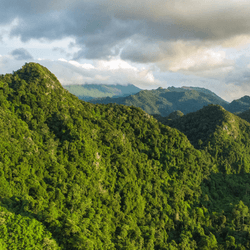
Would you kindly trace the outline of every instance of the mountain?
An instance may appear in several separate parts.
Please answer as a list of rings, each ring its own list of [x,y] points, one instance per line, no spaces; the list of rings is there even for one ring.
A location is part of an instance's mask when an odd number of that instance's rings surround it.
[[[172,122],[179,121],[184,124],[182,132],[173,127],[167,126],[159,122],[140,108],[114,104],[103,105],[84,102],[63,88],[55,76],[44,67],[35,63],[27,63],[18,71],[0,77],[0,249],[165,249],[248,249],[250,244],[249,181],[249,123],[217,106],[209,106],[199,111],[178,118],[179,112],[173,116]]]
[[[173,87],[169,87],[168,89],[159,88],[155,90],[143,90],[136,94],[125,97],[115,98],[101,98],[90,100],[91,103],[104,103],[102,104],[113,103],[122,104],[130,106],[140,107],[145,111],[150,114],[158,114],[162,116],[166,116],[175,111],[179,110],[185,114],[196,111],[209,104],[218,104],[225,107],[228,103],[222,99],[212,92],[203,88],[186,87],[178,88]]]
[[[250,123],[250,109],[247,110],[243,112],[237,113],[238,116]]]
[[[219,211],[223,208],[223,216],[228,217],[230,213],[236,213],[236,210],[232,210],[233,204],[241,204],[237,206],[248,210],[250,203],[249,197],[250,165],[250,123],[227,111],[219,105],[210,105],[198,111],[186,115],[174,120],[165,122],[170,126],[176,128],[185,134],[193,145],[198,149],[203,150],[212,156],[215,170],[202,185],[204,201],[207,200],[206,206],[211,211]],[[237,220],[228,222],[237,227]]]
[[[250,107],[250,96],[245,96],[241,98],[233,101],[229,104],[226,106],[225,107],[227,110],[233,113],[238,112],[242,112],[248,110]]]
[[[222,102],[220,103],[225,103],[225,100],[224,100],[213,92],[205,88],[198,87],[184,86],[180,88],[176,88],[172,86],[172,87],[167,88],[172,91],[183,91],[183,89],[186,90],[195,90],[195,91],[210,95],[214,96],[216,98]]]
[[[131,84],[125,85],[118,85],[120,84],[115,85],[95,84],[85,84],[83,85],[63,85],[63,87],[69,91],[71,93],[75,95],[80,99],[85,100],[83,101],[88,101],[94,98],[103,97],[110,97],[127,96],[133,94],[138,93],[141,89]]]
[[[187,213],[190,205],[199,203],[200,183],[209,171],[209,159],[193,148],[186,137],[175,129],[164,126],[140,109],[120,105],[95,105],[81,101],[62,87],[54,75],[39,64],[29,63],[17,71],[0,77],[0,99],[1,107],[0,126],[1,130],[0,159],[0,175],[1,239],[2,249],[15,249],[22,245],[25,249],[113,249],[168,248],[177,244],[182,245],[187,243],[179,238],[181,231],[174,229],[181,221],[192,218]],[[199,176],[192,174],[197,171]]]
[[[179,118],[185,115],[180,111],[178,110],[176,111],[175,111],[171,113],[167,116],[165,117],[161,117],[163,116],[156,114],[151,115],[160,122],[164,124],[166,124],[171,121]]]

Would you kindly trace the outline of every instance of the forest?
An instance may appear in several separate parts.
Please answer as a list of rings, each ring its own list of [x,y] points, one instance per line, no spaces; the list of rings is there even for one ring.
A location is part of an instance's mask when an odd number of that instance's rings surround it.
[[[208,105],[195,112],[184,115],[176,112],[174,119],[163,119],[159,121],[141,109],[131,106],[112,104],[92,104],[79,99],[62,87],[59,81],[48,69],[37,63],[26,63],[22,68],[10,74],[0,75],[0,245],[0,249],[16,250],[23,249],[63,249],[67,250],[86,249],[143,249],[147,250],[232,249],[242,250],[250,248],[250,131],[249,114],[245,112],[238,116],[217,105]]]

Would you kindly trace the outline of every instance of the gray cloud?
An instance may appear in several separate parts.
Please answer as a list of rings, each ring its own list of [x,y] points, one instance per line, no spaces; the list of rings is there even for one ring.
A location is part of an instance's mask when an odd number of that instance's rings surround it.
[[[33,59],[32,55],[26,50],[22,48],[18,48],[20,49],[16,49],[11,52],[11,55],[17,60],[29,60]]]
[[[67,57],[72,57],[72,54],[67,52],[65,49],[58,47],[53,47],[53,49],[52,50],[60,53],[61,54],[65,55]]]
[[[74,56],[75,61],[81,58],[94,59],[108,59],[121,53],[122,59],[144,63],[161,63],[161,69],[169,70],[171,62],[181,58],[179,52],[183,57],[192,55],[188,53],[184,53],[175,46],[178,41],[188,44],[195,44],[195,48],[189,45],[188,51],[192,47],[194,53],[204,47],[211,48],[218,46],[236,46],[238,36],[245,36],[250,42],[250,3],[242,0],[237,1],[231,0],[212,0],[208,1],[194,0],[157,0],[139,1],[129,0],[125,1],[117,0],[102,1],[98,0],[85,0],[81,1],[73,0],[53,0],[39,0],[35,1],[29,0],[20,1],[16,0],[4,0],[0,11],[1,17],[0,24],[10,23],[14,19],[18,20],[17,25],[13,27],[10,34],[19,37],[25,42],[31,39],[46,39],[50,41],[70,37],[75,38],[76,44],[80,49]]]

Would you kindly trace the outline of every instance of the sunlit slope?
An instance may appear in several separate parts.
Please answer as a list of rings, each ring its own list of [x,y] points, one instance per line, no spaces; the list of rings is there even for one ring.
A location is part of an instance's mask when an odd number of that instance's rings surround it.
[[[233,101],[225,107],[228,111],[233,112],[231,113],[242,112],[247,111],[250,107],[250,96],[244,96],[238,99]]]
[[[80,100],[63,88],[54,75],[41,65],[30,62],[17,71],[0,77],[0,230],[0,247],[6,249],[175,249],[248,249],[250,245],[249,182],[249,123],[217,106],[208,106],[199,111],[184,116],[179,112],[172,113],[170,127],[164,125],[139,108],[113,104],[105,105],[95,105]],[[176,123],[179,130],[173,128]]]
[[[19,71],[0,77],[1,129],[1,145],[0,155],[1,177],[0,188],[1,206],[23,217],[27,216],[43,224],[45,231],[51,233],[54,241],[63,249],[158,249],[168,249],[176,244],[181,246],[184,244],[179,236],[182,230],[174,230],[175,226],[183,221],[191,218],[188,211],[199,202],[201,191],[200,184],[210,171],[209,159],[193,148],[186,136],[174,129],[162,125],[141,109],[115,105],[94,105],[81,101],[63,88],[53,74],[39,64],[28,63]],[[39,239],[43,244],[48,236],[44,232]],[[9,239],[5,237],[0,241],[9,247]],[[16,244],[21,242],[17,237]]]
[[[196,111],[200,109],[209,104],[227,105],[227,102],[222,99],[216,95],[212,92],[201,88],[176,88],[172,87],[167,89],[159,88],[155,90],[144,90],[139,92],[139,93],[122,98],[100,98],[89,101],[95,103],[104,103],[102,104],[113,103],[122,104],[130,106],[133,105],[133,106],[142,108],[143,110],[150,114],[158,114],[162,116],[167,116],[171,113],[178,110],[185,114]]]
[[[216,105],[210,105],[198,111],[186,115],[174,120],[165,122],[170,126],[176,128],[185,134],[196,148],[206,149],[214,157],[220,161],[225,171],[239,173],[242,171],[249,172],[250,162],[250,151],[249,147],[250,131],[250,124],[240,117],[229,112],[220,106]]]

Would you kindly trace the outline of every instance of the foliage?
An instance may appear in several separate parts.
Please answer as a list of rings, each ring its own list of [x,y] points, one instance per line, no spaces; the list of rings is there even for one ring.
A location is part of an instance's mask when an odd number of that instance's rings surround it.
[[[247,110],[243,112],[238,113],[237,115],[243,119],[250,123],[250,109]]]
[[[227,110],[233,113],[238,112],[243,112],[249,109],[250,107],[250,97],[248,96],[244,96],[239,99],[233,101],[225,107]]]
[[[0,207],[0,247],[2,250],[9,249],[13,250],[20,249],[26,250],[30,249],[53,250],[60,249],[54,239],[52,239],[51,234],[42,223],[37,221],[36,219],[25,216],[17,215],[14,213],[9,212],[6,208]]]
[[[89,101],[92,103],[101,103],[105,104],[112,103],[122,104],[130,106],[133,105],[133,106],[142,108],[146,112],[150,114],[155,114],[160,115],[164,117],[177,110],[179,110],[185,114],[196,111],[209,104],[218,104],[223,106],[227,106],[227,102],[222,99],[212,92],[208,90],[201,88],[195,88],[189,87],[177,88],[171,87],[167,89],[159,88],[155,90],[143,90],[136,94],[127,97],[111,98],[100,98]]]
[[[29,63],[14,73],[0,76],[0,231],[0,249],[42,249],[97,249],[249,249],[250,243],[249,186],[249,167],[248,137],[250,124],[217,106],[210,106],[193,118],[189,115],[171,120],[173,127],[179,122],[181,131],[162,124],[139,108],[113,104],[103,105],[96,105],[82,101],[63,88],[53,74],[39,64]],[[210,133],[202,127],[208,122]],[[196,118],[203,126],[196,126]],[[203,137],[203,143],[198,141]],[[188,130],[187,123],[191,123]]]

